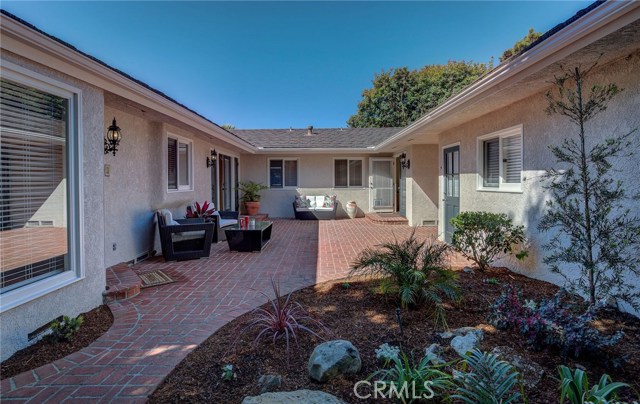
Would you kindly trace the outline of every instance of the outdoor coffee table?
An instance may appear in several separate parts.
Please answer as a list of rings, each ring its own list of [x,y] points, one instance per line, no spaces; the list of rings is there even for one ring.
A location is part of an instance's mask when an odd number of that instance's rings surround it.
[[[229,226],[224,229],[230,251],[246,252],[261,251],[270,242],[272,227],[272,222],[267,221],[258,222],[254,225],[246,228],[240,228],[240,225]]]

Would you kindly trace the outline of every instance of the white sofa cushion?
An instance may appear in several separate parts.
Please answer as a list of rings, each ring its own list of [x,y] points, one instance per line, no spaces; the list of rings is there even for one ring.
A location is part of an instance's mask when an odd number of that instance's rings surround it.
[[[314,209],[317,211],[331,211],[334,209],[331,207],[318,207]]]
[[[204,238],[205,234],[205,231],[188,231],[190,232],[173,233],[172,236],[172,242],[177,242]]]
[[[238,223],[238,220],[234,219],[221,219],[223,218],[219,219],[220,225],[220,227],[224,227],[228,226],[235,225]]]
[[[179,223],[174,220],[172,216],[172,213],[167,209],[162,209],[161,211],[161,215],[163,216],[165,223],[168,226],[179,225]]]

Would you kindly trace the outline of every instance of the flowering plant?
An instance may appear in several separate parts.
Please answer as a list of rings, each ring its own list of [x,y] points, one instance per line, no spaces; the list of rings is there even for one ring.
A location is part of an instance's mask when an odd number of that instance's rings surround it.
[[[186,218],[210,218],[215,211],[215,209],[212,204],[210,204],[205,200],[201,206],[198,202],[195,202],[195,210],[192,206],[188,206],[187,209]],[[211,209],[208,208],[211,207]]]

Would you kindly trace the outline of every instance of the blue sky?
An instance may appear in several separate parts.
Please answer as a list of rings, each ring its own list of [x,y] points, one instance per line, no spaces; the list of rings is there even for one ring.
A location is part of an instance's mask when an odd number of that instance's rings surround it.
[[[2,0],[2,8],[147,83],[220,124],[229,123],[239,128],[342,127],[355,111],[363,89],[370,86],[374,74],[384,69],[403,66],[414,68],[450,60],[471,60],[485,63],[492,55],[496,58],[532,27],[544,32],[586,6],[589,2],[480,2],[204,2],[151,1],[79,2],[18,2]]]

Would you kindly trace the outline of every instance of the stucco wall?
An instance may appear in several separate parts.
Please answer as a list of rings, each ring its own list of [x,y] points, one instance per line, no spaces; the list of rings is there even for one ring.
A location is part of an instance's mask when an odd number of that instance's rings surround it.
[[[544,111],[546,104],[544,95],[540,93],[500,110],[469,122],[441,134],[440,147],[460,141],[461,190],[460,211],[475,210],[507,213],[518,223],[526,226],[530,244],[530,256],[524,263],[514,260],[508,260],[507,265],[530,276],[558,283],[562,281],[560,277],[551,273],[542,262],[544,252],[541,247],[551,237],[552,233],[541,233],[536,230],[543,211],[546,194],[540,187],[539,177],[546,169],[555,166],[555,161],[547,146],[551,144],[559,144],[564,137],[576,137],[576,127],[566,119],[557,115],[547,116]],[[524,160],[522,193],[491,192],[477,190],[477,137],[520,124],[523,124],[523,152]],[[622,134],[640,126],[640,57],[640,52],[603,67],[592,78],[592,82],[608,83],[613,82],[625,90],[611,102],[608,109],[586,125],[589,139],[601,141],[610,134]],[[636,157],[617,160],[614,167],[619,170],[619,178],[624,180],[628,190],[640,190],[640,166]],[[440,194],[442,194],[442,153],[440,148]],[[628,205],[636,215],[640,214],[637,202]],[[635,135],[634,147],[638,148],[640,135]],[[442,215],[439,230],[443,232]]]
[[[116,156],[109,155],[105,156],[105,164],[110,165],[110,176],[104,178],[105,200],[105,263],[107,267],[118,263],[132,260],[155,249],[160,252],[157,240],[157,231],[154,221],[154,211],[163,208],[170,209],[176,218],[183,218],[187,205],[195,201],[211,201],[211,169],[206,167],[206,160],[211,148],[216,148],[218,152],[228,153],[203,135],[182,129],[145,116],[144,113],[121,104],[113,103],[105,107],[105,117],[103,125],[108,126],[114,116],[122,130],[123,139]],[[176,135],[193,141],[193,189],[188,191],[168,191],[167,186],[167,134]],[[112,249],[116,242],[116,251]]]
[[[0,359],[4,360],[16,351],[28,345],[27,334],[48,323],[61,315],[69,315],[74,316],[93,309],[102,303],[102,292],[105,287],[104,256],[103,252],[104,244],[103,190],[102,175],[104,125],[103,108],[103,95],[102,91],[88,84],[38,64],[33,63],[3,50],[0,58],[80,89],[82,93],[82,114],[81,123],[82,127],[83,163],[82,172],[84,180],[82,184],[83,192],[84,224],[83,228],[84,238],[82,247],[85,251],[83,266],[86,276],[77,282],[4,312],[0,314]]]
[[[272,217],[294,217],[292,205],[295,195],[336,195],[339,203],[337,210],[337,217],[347,217],[344,206],[350,200],[356,200],[360,216],[369,211],[369,157],[362,155],[346,155],[314,154],[288,155],[277,154],[279,155],[241,155],[240,181],[254,181],[267,184],[268,166],[268,159],[282,157],[299,158],[299,187],[295,189],[268,189],[262,192],[261,211],[267,213]],[[353,188],[333,188],[334,174],[334,158],[363,158],[363,187]]]
[[[414,145],[409,148],[407,152],[407,157],[410,161],[410,168],[406,171],[407,199],[407,217],[411,226],[422,225],[424,221],[438,221],[438,177],[437,173],[438,165],[438,145],[433,145]]]

